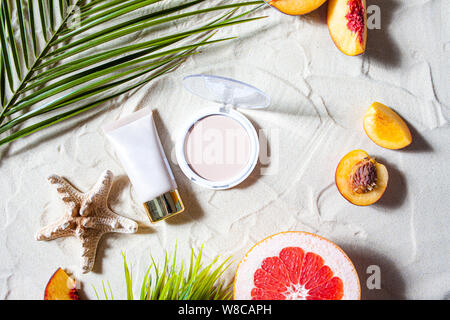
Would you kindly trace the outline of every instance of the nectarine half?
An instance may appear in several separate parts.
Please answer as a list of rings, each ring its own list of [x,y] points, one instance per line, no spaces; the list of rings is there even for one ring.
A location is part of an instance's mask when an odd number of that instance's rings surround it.
[[[309,13],[320,7],[326,0],[270,0],[272,1],[267,1],[270,5],[276,8],[280,11],[286,14],[291,15],[301,15]]]
[[[46,287],[44,296],[44,300],[79,300],[79,296],[76,287],[76,281],[67,274],[63,269],[59,268],[52,276],[49,281]]]
[[[378,201],[382,196],[387,188],[388,180],[388,172],[385,166],[377,162],[372,158],[363,150],[354,150],[345,155],[339,163],[336,171],[335,178],[336,186],[343,197],[353,204],[360,206],[368,206]]]
[[[327,21],[328,26],[331,37],[338,49],[346,55],[353,56],[361,54],[365,52],[367,39],[367,21],[366,0],[329,0],[328,4]]]
[[[363,126],[365,131],[369,138],[379,146],[389,149],[401,149],[411,144],[412,142],[412,135],[407,125],[401,117],[394,111],[385,105],[378,102],[374,102],[366,113],[363,119]]]

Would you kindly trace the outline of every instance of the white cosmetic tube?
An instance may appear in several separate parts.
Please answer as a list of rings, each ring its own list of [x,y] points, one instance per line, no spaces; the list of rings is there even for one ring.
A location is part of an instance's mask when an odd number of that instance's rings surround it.
[[[116,153],[132,184],[139,200],[144,206],[151,222],[156,222],[182,212],[185,209],[177,189],[177,185],[161,144],[150,108],[145,108],[103,127],[104,132],[116,151]]]

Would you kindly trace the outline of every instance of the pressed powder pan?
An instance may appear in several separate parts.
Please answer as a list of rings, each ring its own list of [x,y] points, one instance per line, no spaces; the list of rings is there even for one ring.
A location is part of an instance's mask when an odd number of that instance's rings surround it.
[[[192,181],[204,187],[212,189],[230,189],[243,181],[250,175],[257,163],[259,152],[259,140],[255,129],[249,120],[235,109],[240,108],[256,109],[265,108],[271,103],[269,97],[262,91],[252,86],[242,82],[227,78],[209,75],[192,75],[184,78],[183,83],[188,91],[203,98],[219,104],[199,111],[191,118],[183,128],[177,142],[176,151],[177,161],[184,174]]]

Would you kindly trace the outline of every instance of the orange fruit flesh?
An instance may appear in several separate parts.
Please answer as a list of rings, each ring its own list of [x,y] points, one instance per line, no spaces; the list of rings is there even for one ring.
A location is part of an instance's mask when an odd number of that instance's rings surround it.
[[[270,257],[263,260],[261,267],[255,272],[254,279],[255,288],[253,288],[251,294],[253,300],[284,300],[289,297],[310,300],[341,300],[344,294],[343,283],[339,277],[333,277],[333,272],[328,266],[324,265],[324,261],[322,257],[312,252],[305,253],[300,247],[287,247],[281,250],[279,257]],[[303,295],[300,293],[293,293],[300,285],[304,288]]]
[[[366,0],[329,0],[328,4],[327,21],[330,34],[333,41],[340,51],[347,55],[352,56],[358,55],[364,53],[365,51],[367,39],[367,25]]]
[[[284,231],[270,236],[256,243],[246,254],[237,267],[233,288],[233,299],[244,300],[336,300],[360,299],[361,290],[358,276],[354,266],[346,254],[334,243],[315,234],[301,231]]]
[[[388,107],[380,103],[376,102],[371,105],[363,119],[363,126],[366,133],[373,142],[382,147],[389,149],[400,149],[412,144],[412,135],[407,125],[398,114]]]
[[[44,300],[79,300],[78,293],[76,289],[76,284],[75,280],[68,276],[66,272],[65,273],[60,267],[54,274],[47,285],[45,292]]]
[[[379,200],[386,190],[388,181],[388,172],[385,166],[379,163],[375,164],[377,176],[376,185],[374,189],[365,193],[355,193],[349,183],[350,175],[354,166],[365,158],[370,157],[364,150],[354,150],[346,155],[340,162],[336,171],[336,184],[340,193],[350,202],[356,205],[363,206],[367,206],[372,204]]]
[[[290,15],[300,15],[309,13],[313,11],[322,5],[326,0],[270,0],[269,4],[284,13]]]

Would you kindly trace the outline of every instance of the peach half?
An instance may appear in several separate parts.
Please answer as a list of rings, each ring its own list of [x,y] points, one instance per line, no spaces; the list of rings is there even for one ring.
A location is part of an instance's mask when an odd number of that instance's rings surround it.
[[[378,201],[382,196],[387,188],[388,180],[388,172],[385,166],[377,162],[372,158],[363,150],[354,150],[345,155],[339,163],[336,171],[335,178],[336,186],[343,197],[353,204],[360,206],[368,206]]]
[[[321,6],[327,0],[270,0],[272,1],[267,1],[270,5],[282,12],[289,15],[301,15],[309,13],[315,10]]]
[[[79,300],[79,296],[76,287],[76,281],[72,278],[62,269],[58,268],[56,272],[52,276],[49,281],[46,287],[44,296],[44,300]]]
[[[367,21],[366,0],[329,0],[328,4],[327,21],[328,26],[331,37],[338,49],[346,55],[353,56],[361,54],[365,52],[367,39]]]
[[[363,126],[366,133],[371,140],[378,145],[384,148],[391,149],[401,149],[411,144],[412,142],[412,135],[407,125],[401,117],[394,111],[390,108],[378,102],[374,102],[366,113],[363,119]]]

